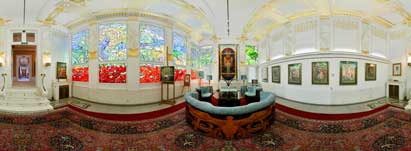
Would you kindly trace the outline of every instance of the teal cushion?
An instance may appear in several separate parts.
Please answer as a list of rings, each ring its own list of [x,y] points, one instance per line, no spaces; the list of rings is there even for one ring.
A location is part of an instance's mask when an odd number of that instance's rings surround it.
[[[202,94],[205,93],[210,93],[209,88],[210,87],[203,86],[201,87],[200,88]]]
[[[211,93],[202,93],[202,95],[201,93],[202,97],[210,97],[211,95]]]

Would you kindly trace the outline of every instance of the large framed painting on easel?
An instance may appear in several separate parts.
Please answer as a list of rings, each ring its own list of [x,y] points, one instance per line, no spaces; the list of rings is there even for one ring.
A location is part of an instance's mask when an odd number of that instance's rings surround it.
[[[237,52],[238,44],[220,44],[219,47],[219,80],[223,79],[224,80],[230,81],[234,79],[236,79],[237,73]]]

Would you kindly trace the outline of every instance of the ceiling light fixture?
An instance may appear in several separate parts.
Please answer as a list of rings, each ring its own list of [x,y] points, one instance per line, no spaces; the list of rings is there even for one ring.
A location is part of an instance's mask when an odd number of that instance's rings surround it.
[[[227,35],[230,36],[230,17],[229,4],[229,0],[226,1],[227,5]]]

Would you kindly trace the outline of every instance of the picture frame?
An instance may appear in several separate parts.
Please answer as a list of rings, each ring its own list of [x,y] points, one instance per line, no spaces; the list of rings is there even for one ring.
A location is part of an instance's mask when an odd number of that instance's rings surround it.
[[[303,84],[302,83],[302,64],[300,63],[296,63],[294,64],[289,64],[288,67],[288,84],[299,85]]]
[[[263,82],[268,82],[268,67],[264,67],[262,73],[263,76],[262,79]]]
[[[174,76],[175,72],[173,71],[175,70],[174,66],[163,66],[162,65],[160,74],[161,80],[161,82],[166,83],[174,83]]]
[[[233,80],[237,79],[237,56],[238,44],[219,44],[219,75],[218,79],[221,80],[221,79],[226,80]]]
[[[67,79],[67,63],[63,62],[57,62],[56,71],[56,78],[59,79]]]
[[[340,61],[340,85],[357,85],[358,73],[358,63],[354,61]]]
[[[281,83],[281,66],[277,65],[278,66],[272,66],[272,83]]]
[[[394,65],[393,63],[392,70],[392,76],[401,76],[402,74],[402,64],[400,63],[395,63]]]
[[[191,75],[189,74],[185,74],[184,79],[184,86],[190,86],[191,80]]]
[[[328,85],[329,83],[329,62],[327,61],[320,61],[316,62],[312,62],[312,84],[315,85]]]
[[[365,66],[365,81],[376,81],[377,77],[377,65],[372,63],[366,63]]]

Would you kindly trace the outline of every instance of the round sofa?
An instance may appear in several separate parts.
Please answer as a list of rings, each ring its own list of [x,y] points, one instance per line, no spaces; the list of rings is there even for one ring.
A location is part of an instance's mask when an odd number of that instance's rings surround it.
[[[261,92],[260,97],[260,101],[247,104],[247,105],[232,107],[221,107],[212,105],[211,103],[198,100],[198,94],[195,92],[190,92],[185,94],[186,106],[186,121],[196,130],[202,132],[211,137],[228,139],[249,137],[252,134],[260,132],[270,127],[270,126],[274,120],[275,107],[274,109],[275,101],[275,97],[273,93],[269,92]]]

